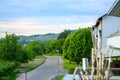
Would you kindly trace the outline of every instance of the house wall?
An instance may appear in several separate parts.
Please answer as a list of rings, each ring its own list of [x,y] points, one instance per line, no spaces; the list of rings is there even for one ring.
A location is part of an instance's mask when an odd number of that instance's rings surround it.
[[[116,33],[114,32],[120,31],[120,17],[106,16],[104,16],[102,20],[102,48],[107,48],[107,37],[111,34]],[[118,45],[116,44],[118,43],[114,44],[114,46]],[[120,42],[120,39],[119,40]],[[113,40],[113,42],[114,42],[114,41]],[[109,46],[109,43],[108,44]]]
[[[115,48],[120,48],[120,34],[112,37],[107,38],[107,46],[110,47],[113,45]]]
[[[100,23],[98,27],[97,34],[98,32],[97,36],[98,34],[98,41],[97,45],[98,49],[101,49],[102,47],[102,21],[100,21]]]

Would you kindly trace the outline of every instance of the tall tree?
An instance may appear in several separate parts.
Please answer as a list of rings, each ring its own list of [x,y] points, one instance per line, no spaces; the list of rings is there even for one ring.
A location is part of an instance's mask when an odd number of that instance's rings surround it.
[[[81,62],[83,57],[89,58],[90,59],[91,54],[92,42],[91,33],[89,29],[87,28],[84,29],[80,29],[72,34],[70,35],[72,36],[68,36],[68,37],[65,41],[64,45],[63,46],[63,54],[66,59],[66,56],[68,60],[69,59],[71,61],[75,61],[78,65],[80,61]]]
[[[60,39],[58,40],[53,40],[46,42],[46,53],[55,53],[57,49],[58,50],[60,51],[61,54],[62,52],[62,46],[64,42],[64,39]]]
[[[19,62],[24,63],[22,62],[27,62],[28,58],[27,54],[25,53],[23,53],[22,47],[18,42],[18,37],[14,34],[7,34],[6,32],[6,37],[5,38],[2,46],[1,47],[0,53],[0,57],[2,60],[13,61]]]
[[[66,30],[66,29],[61,33],[60,34],[57,39],[63,39],[61,38],[65,39],[71,32],[70,30]]]
[[[32,59],[36,57],[34,56],[41,55],[43,54],[43,49],[42,51],[43,46],[42,43],[41,43],[37,41],[32,41],[29,43],[25,46],[24,45],[24,50],[26,50],[26,52],[27,52],[30,59]]]

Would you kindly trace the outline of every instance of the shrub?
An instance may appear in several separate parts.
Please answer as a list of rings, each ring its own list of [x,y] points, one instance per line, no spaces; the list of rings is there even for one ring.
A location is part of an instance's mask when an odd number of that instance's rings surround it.
[[[69,74],[73,74],[73,73],[75,69],[76,68],[69,68],[68,72]]]
[[[12,71],[13,71],[13,70],[17,65],[15,62],[3,61],[0,60],[0,77],[4,76],[8,73]]]

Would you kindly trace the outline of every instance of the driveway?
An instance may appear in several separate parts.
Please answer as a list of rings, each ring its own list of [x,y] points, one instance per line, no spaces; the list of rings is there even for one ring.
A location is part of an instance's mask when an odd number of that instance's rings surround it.
[[[27,79],[25,79],[26,75],[25,73],[21,73],[21,74],[22,75],[18,76],[17,80],[50,80],[50,78],[52,78],[54,76],[59,75],[63,75],[67,73],[67,70],[63,69],[63,59],[62,61],[61,57],[55,56],[48,56],[44,64],[43,64],[37,68],[32,71],[28,72],[27,75]]]

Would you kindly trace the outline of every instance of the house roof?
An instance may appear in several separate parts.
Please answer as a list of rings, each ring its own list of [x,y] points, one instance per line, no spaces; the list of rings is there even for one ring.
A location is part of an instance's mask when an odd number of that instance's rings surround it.
[[[108,12],[108,15],[113,16],[120,17],[120,0],[116,0],[113,5]]]
[[[104,16],[115,16],[120,17],[120,0],[116,0],[113,5],[110,9],[108,13],[105,14],[98,18],[94,26],[93,25],[93,29],[95,27],[99,27],[97,26],[101,23],[100,22]]]
[[[103,17],[107,15],[107,13],[98,18],[94,26],[92,27],[98,27],[99,23],[100,25],[100,21],[101,21]]]

